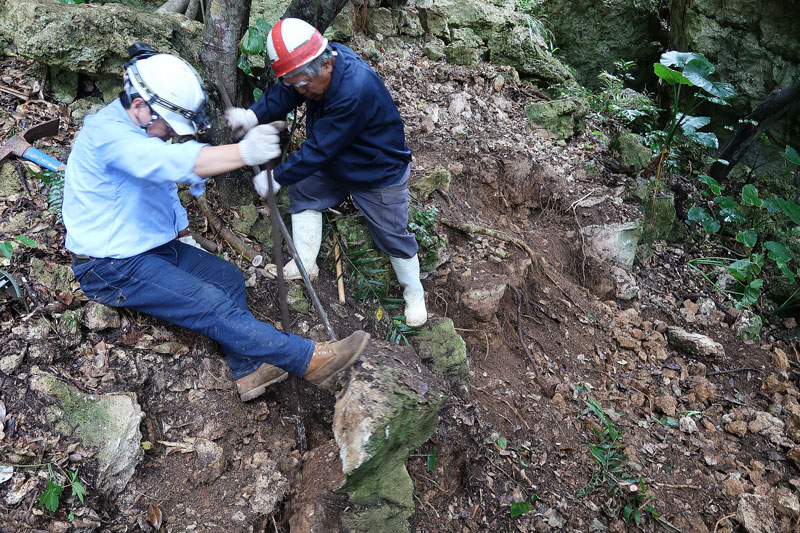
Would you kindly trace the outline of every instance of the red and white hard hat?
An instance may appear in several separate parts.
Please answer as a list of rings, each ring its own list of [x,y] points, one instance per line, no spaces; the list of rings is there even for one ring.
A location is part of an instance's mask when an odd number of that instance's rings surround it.
[[[329,43],[315,27],[300,19],[288,18],[280,21],[271,29],[267,37],[267,49],[269,57],[272,62],[271,66],[275,74],[279,78],[296,70],[321,55]]]

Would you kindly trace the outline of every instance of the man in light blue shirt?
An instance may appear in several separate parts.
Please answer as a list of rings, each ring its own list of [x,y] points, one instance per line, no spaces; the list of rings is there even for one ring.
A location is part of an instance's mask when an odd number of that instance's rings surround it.
[[[138,43],[130,48],[131,59],[125,66],[125,87],[119,98],[85,120],[67,162],[62,216],[67,230],[66,247],[74,254],[73,269],[87,297],[108,305],[134,309],[207,335],[220,343],[235,379],[237,390],[243,402],[261,395],[270,384],[283,380],[289,372],[322,387],[335,375],[354,363],[370,338],[363,330],[335,343],[317,343],[274,328],[255,319],[248,309],[243,277],[236,266],[196,247],[188,232],[188,218],[177,196],[177,183],[188,183],[193,196],[203,194],[208,177],[250,165],[259,165],[280,155],[278,129],[274,123],[254,127],[239,143],[214,147],[191,140],[183,143],[167,143],[172,138],[210,127],[205,111],[205,95],[195,70],[183,60]]]

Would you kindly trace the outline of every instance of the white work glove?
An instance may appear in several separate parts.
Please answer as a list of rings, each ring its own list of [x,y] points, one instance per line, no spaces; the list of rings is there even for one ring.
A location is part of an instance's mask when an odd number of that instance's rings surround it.
[[[244,162],[248,165],[259,165],[276,158],[281,155],[279,128],[274,125],[283,123],[275,123],[260,125],[252,128],[238,144],[240,154]]]
[[[183,243],[205,251],[205,250],[200,244],[195,241],[191,235],[188,235],[183,237],[179,237],[177,240]]]
[[[253,111],[249,109],[239,108],[230,108],[225,113],[225,117],[235,139],[239,139],[249,130],[258,125],[259,122],[257,117]]]
[[[258,193],[261,198],[267,198],[269,194],[269,180],[272,180],[273,192],[276,196],[281,187],[281,186],[274,178],[269,171],[265,170],[254,176],[253,183],[257,193]]]

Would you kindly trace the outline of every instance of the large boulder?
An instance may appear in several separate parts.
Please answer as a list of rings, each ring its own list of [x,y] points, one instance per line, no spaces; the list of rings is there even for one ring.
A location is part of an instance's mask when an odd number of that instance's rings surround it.
[[[20,55],[31,58],[58,69],[97,76],[106,79],[119,79],[124,61],[128,58],[127,47],[137,41],[146,42],[159,51],[177,54],[195,65],[199,65],[199,50],[202,38],[202,23],[187,20],[183,15],[167,13],[150,13],[120,4],[65,4],[55,0],[15,0],[6,3],[0,14],[0,40],[10,43]]]
[[[86,449],[97,447],[98,451],[94,458],[97,464],[97,478],[95,485],[99,490],[112,495],[121,492],[132,478],[136,467],[143,456],[139,426],[143,415],[134,393],[118,393],[98,395],[85,394],[70,386],[54,376],[40,371],[34,366],[30,380],[31,389],[56,400],[42,413],[62,435],[77,438]]]
[[[414,512],[413,483],[406,468],[406,460],[411,452],[429,439],[438,424],[438,410],[444,399],[441,381],[421,364],[419,358],[411,347],[373,341],[371,347],[351,373],[350,381],[337,399],[333,422],[334,437],[339,447],[342,471],[348,478],[340,491],[348,493],[354,506],[343,517],[343,524],[348,531],[371,533],[408,530],[407,520]]]

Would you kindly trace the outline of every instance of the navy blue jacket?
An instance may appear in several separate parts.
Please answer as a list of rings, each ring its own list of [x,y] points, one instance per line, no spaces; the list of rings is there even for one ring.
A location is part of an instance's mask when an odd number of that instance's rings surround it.
[[[333,69],[330,87],[320,101],[308,100],[292,88],[279,83],[270,88],[251,108],[261,123],[284,119],[291,109],[307,103],[306,136],[300,150],[294,153],[283,163],[276,167],[274,177],[283,186],[296,183],[321,170],[329,177],[355,188],[381,188],[400,182],[411,159],[411,153],[405,142],[402,120],[395,104],[382,81],[369,65],[347,46],[331,42],[331,47],[338,52]]]

